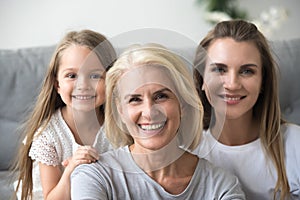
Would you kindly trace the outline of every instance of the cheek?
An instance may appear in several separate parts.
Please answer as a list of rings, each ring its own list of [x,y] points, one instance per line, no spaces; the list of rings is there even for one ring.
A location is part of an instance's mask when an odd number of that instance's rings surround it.
[[[178,124],[178,128],[180,123],[181,117],[181,116],[185,114],[183,113],[181,113],[181,108],[176,105],[172,105],[174,106],[170,106],[163,108],[166,110],[164,111],[167,118],[169,118],[169,120],[173,120],[175,124]],[[176,108],[178,109],[173,109]],[[184,112],[183,110],[182,112]]]
[[[72,82],[60,81],[59,80],[57,89],[58,93],[69,92],[73,91],[74,85],[74,83]]]
[[[101,98],[105,99],[105,87],[104,83],[100,83],[96,85],[95,88],[95,92],[96,92],[98,96],[103,97]]]
[[[122,117],[122,121],[126,124],[128,125],[133,124],[138,120],[138,115],[139,117],[138,110],[138,109],[133,107],[129,105],[123,105],[122,108],[122,113],[120,113]]]
[[[259,95],[260,91],[261,93],[262,87],[262,79],[259,77],[254,77],[254,78],[247,80],[246,79],[243,83],[245,88],[250,92],[250,91],[254,94]]]
[[[210,93],[216,92],[218,90],[223,89],[223,84],[224,80],[219,76],[215,76],[214,74],[210,73],[206,73],[204,77],[204,78],[203,82],[204,80],[203,86],[202,88],[206,91],[210,90]]]
[[[203,89],[209,102],[211,103],[209,104],[213,104],[212,100],[213,102],[214,100],[214,96],[218,94],[218,93],[222,93],[224,89],[223,86],[223,85],[220,81],[216,80],[215,82],[213,81],[211,81],[208,83],[205,82],[203,85]]]

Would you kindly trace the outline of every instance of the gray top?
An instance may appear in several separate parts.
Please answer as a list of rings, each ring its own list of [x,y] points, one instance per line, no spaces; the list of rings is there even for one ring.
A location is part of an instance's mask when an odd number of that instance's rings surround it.
[[[190,182],[186,189],[181,194],[175,195],[171,194],[164,190],[164,188],[152,179],[141,169],[136,165],[129,151],[128,145],[127,146],[102,154],[98,162],[91,164],[79,165],[74,171],[71,177],[71,196],[73,200],[84,199],[94,200],[96,199],[103,200],[107,199],[111,200],[114,199],[118,200],[122,199],[135,199],[139,200],[144,199],[194,199],[221,200],[245,199],[244,194],[241,189],[237,178],[219,168],[213,166],[207,161],[203,159],[200,159]]]

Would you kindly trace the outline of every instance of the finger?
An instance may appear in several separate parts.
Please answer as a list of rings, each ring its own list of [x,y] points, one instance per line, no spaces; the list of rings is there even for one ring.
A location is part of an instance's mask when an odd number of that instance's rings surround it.
[[[65,159],[62,163],[62,164],[65,168],[69,163],[68,158],[66,161]]]
[[[81,146],[80,148],[82,151],[83,152],[87,153],[91,156],[94,157],[92,158],[98,160],[99,158],[99,154],[95,148],[90,146]]]

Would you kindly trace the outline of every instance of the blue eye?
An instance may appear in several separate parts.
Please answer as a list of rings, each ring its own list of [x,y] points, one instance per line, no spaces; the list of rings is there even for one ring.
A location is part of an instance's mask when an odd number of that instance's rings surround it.
[[[244,69],[246,70],[242,70],[241,73],[241,74],[248,75],[254,74],[254,71],[250,69]]]
[[[214,72],[222,74],[226,72],[226,70],[222,67],[216,67],[212,69],[212,72]]]
[[[101,79],[102,78],[101,74],[91,74],[90,77],[92,79]]]

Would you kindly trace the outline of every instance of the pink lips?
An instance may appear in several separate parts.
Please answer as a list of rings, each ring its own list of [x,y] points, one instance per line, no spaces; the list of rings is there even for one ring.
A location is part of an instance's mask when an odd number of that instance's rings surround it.
[[[153,136],[159,133],[160,133],[160,131],[164,128],[165,124],[165,122],[160,122],[162,123],[148,124],[139,124],[139,127],[143,136]]]
[[[225,94],[227,95],[220,95],[220,96],[227,104],[232,105],[238,104],[241,100],[245,98],[247,96],[235,95],[231,95]]]
[[[96,97],[93,95],[72,95],[72,97],[78,100],[90,100]]]

